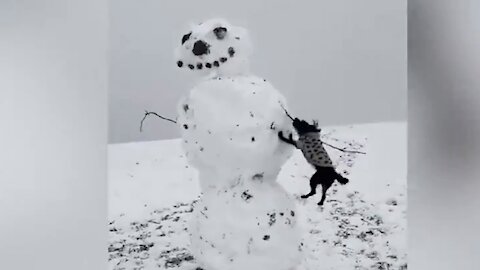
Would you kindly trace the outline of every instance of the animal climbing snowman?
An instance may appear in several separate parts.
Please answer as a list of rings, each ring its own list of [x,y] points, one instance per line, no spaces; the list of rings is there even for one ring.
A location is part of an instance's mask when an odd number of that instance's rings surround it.
[[[205,75],[179,104],[177,122],[182,133],[183,147],[189,163],[198,170],[201,195],[195,206],[189,229],[191,240],[191,250],[199,266],[206,270],[263,270],[267,269],[284,270],[296,269],[302,258],[303,243],[298,225],[295,201],[276,181],[281,168],[292,153],[292,149],[278,139],[277,130],[291,130],[291,123],[281,107],[286,107],[286,99],[266,80],[250,74],[249,69],[250,41],[246,30],[232,25],[223,19],[212,19],[189,28],[178,41],[179,46],[176,50],[176,63],[179,68],[199,72]]]

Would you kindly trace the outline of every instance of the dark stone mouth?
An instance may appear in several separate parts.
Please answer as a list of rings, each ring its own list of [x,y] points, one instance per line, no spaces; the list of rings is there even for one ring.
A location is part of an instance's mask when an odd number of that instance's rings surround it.
[[[185,64],[185,63],[181,61],[177,61],[177,64],[178,68],[184,68],[186,67],[191,70],[199,70],[216,68],[220,67],[223,64],[227,62],[228,58],[226,57],[222,57],[217,60],[216,60],[209,62],[198,62],[190,64]]]
[[[227,52],[229,56],[220,57],[219,59],[209,62],[201,62],[191,63],[187,64],[182,61],[181,60],[177,61],[177,65],[179,68],[183,68],[187,67],[191,70],[199,70],[217,68],[228,61],[228,59],[233,57],[234,55],[234,50],[231,46]],[[199,57],[202,58],[204,57]]]

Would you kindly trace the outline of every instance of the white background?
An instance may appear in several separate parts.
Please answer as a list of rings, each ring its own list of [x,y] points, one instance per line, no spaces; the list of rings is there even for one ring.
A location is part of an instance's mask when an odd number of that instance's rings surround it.
[[[106,1],[92,0],[63,0],[29,1],[0,1],[0,189],[0,269],[19,270],[107,270],[107,191],[106,176],[107,112],[107,46],[108,6]]]

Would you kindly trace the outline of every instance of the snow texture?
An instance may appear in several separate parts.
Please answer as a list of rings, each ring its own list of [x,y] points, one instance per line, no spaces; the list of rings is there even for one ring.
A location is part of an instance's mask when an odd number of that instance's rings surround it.
[[[366,151],[367,155],[346,154],[326,147],[338,169],[351,180],[346,186],[334,185],[327,194],[327,199],[323,208],[316,205],[320,195],[301,200],[300,195],[309,192],[308,179],[314,172],[299,150],[295,150],[292,156],[282,168],[278,178],[280,185],[295,199],[297,206],[298,225],[305,241],[300,247],[306,255],[295,269],[336,270],[366,269],[401,270],[407,269],[406,244],[406,123],[381,123],[344,127],[322,127],[322,140],[340,147]],[[188,225],[199,202],[200,190],[197,171],[189,166],[181,145],[181,139],[109,145],[109,229],[110,233],[109,260],[110,269],[172,269],[193,270],[200,266],[191,251]]]
[[[212,67],[213,73],[199,82],[179,104],[177,123],[181,131],[185,153],[190,164],[198,170],[202,194],[194,208],[193,215],[189,228],[191,244],[190,249],[200,267],[209,270],[238,270],[247,268],[253,270],[273,269],[282,270],[292,270],[300,263],[302,242],[300,230],[297,225],[296,206],[294,200],[276,181],[282,166],[291,155],[293,149],[278,139],[278,130],[291,130],[291,122],[283,110],[286,105],[285,98],[266,80],[248,74],[246,67],[238,64],[244,59],[239,52],[243,52],[242,42],[248,40],[245,30],[241,32],[223,20],[213,19],[195,27],[183,38],[181,47],[186,49],[180,55],[181,59],[194,58],[202,70],[208,58],[218,59]],[[187,49],[190,43],[194,44],[192,50]]]
[[[189,96],[180,102],[178,123],[182,131],[183,143],[189,162],[202,172],[213,170],[233,179],[239,172],[252,177],[257,174],[263,174],[264,181],[274,182],[280,168],[292,153],[292,148],[278,139],[278,130],[292,130],[291,121],[285,114],[280,104],[285,104],[285,98],[268,82],[253,76],[237,76],[233,77],[221,77],[206,79],[192,89]],[[222,183],[215,183],[215,179],[208,179],[209,186],[232,184],[222,179]]]

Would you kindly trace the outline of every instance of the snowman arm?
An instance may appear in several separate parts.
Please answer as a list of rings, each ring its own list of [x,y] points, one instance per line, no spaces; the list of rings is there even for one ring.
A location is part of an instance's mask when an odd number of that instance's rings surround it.
[[[282,131],[279,131],[278,136],[280,140],[284,142],[292,145],[296,147],[297,147],[297,145],[295,141],[293,140],[292,135],[291,133],[289,137],[290,138],[285,138]]]

